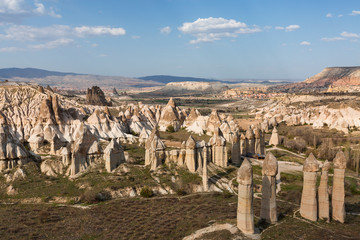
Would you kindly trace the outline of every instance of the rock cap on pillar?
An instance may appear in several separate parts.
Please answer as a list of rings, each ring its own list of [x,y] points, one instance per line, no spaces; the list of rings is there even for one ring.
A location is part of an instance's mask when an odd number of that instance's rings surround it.
[[[196,147],[196,142],[194,138],[190,135],[187,141],[186,142],[186,148],[189,149],[195,149]]]
[[[252,182],[253,175],[252,172],[252,166],[248,159],[246,158],[245,158],[241,166],[238,171],[238,183],[244,185],[250,185]]]
[[[345,169],[346,167],[346,158],[343,152],[342,151],[338,151],[338,152],[335,157],[333,161],[334,165],[334,168],[341,169]]]
[[[315,172],[319,171],[319,163],[313,154],[314,153],[310,153],[310,154],[307,159],[306,159],[303,167],[303,171],[306,172]]]
[[[270,152],[269,151],[266,155],[265,159],[263,163],[262,172],[263,175],[270,176],[276,176],[278,172],[278,162],[275,156]]]

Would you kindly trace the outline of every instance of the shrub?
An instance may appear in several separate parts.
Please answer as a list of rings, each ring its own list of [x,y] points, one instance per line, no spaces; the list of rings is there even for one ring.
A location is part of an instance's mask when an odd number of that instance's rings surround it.
[[[182,188],[176,190],[176,194],[179,196],[183,196],[187,194],[187,192]]]
[[[111,195],[107,192],[106,191],[102,191],[98,192],[94,190],[86,190],[80,197],[80,202],[86,203],[89,204],[98,203],[98,202],[107,200],[111,199]]]
[[[140,192],[140,196],[145,198],[149,198],[153,196],[153,192],[152,189],[146,186],[147,187],[143,187]]]
[[[175,131],[174,127],[172,125],[169,125],[168,127],[167,125],[166,132],[174,133]]]

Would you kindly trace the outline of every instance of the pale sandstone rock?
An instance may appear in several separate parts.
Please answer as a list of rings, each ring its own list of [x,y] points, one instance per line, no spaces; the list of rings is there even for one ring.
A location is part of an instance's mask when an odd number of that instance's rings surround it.
[[[209,191],[209,187],[208,172],[207,166],[208,162],[208,147],[206,144],[205,147],[203,149],[203,165],[202,178],[203,188],[205,192]]]
[[[255,152],[255,138],[253,130],[249,127],[247,131],[246,132],[245,137],[246,135],[247,144],[246,153],[249,153],[247,154],[253,155]]]
[[[303,170],[304,178],[302,195],[300,208],[300,212],[301,216],[312,221],[317,221],[317,210],[318,212],[317,203],[316,192],[317,172],[319,169],[319,165],[313,154],[311,153],[307,159],[305,161]]]
[[[222,134],[221,130],[218,127],[214,132],[214,134],[210,140],[209,139],[209,144],[212,148],[212,162],[216,165],[222,167],[227,167],[228,165],[228,158],[227,154],[226,141]]]
[[[276,127],[275,126],[272,132],[271,139],[270,137],[269,145],[273,145],[275,146],[279,145],[280,142],[278,132]]]
[[[41,172],[46,175],[49,176],[56,176],[59,174],[63,174],[63,170],[64,166],[62,162],[57,160],[47,159],[41,163],[40,168]]]
[[[333,187],[332,192],[332,218],[342,223],[346,222],[345,221],[346,214],[345,209],[345,189],[344,185],[345,175],[346,162],[346,158],[343,152],[339,151],[333,161],[334,163]]]
[[[186,165],[189,171],[194,173],[196,170],[196,166],[197,158],[196,160],[197,155],[196,148],[196,143],[195,139],[191,136],[190,135],[188,139],[186,142],[186,160],[185,158]]]
[[[260,217],[270,223],[274,223],[277,222],[276,188],[276,176],[278,172],[278,165],[277,160],[274,155],[269,151],[266,156],[263,164],[262,173],[263,174],[262,181],[262,191],[261,208]]]
[[[168,103],[164,108],[162,111],[160,118],[158,122],[159,129],[162,131],[166,131],[167,127],[169,126],[173,126],[174,130],[174,131],[178,131],[180,129],[181,125],[181,121],[179,117],[178,111],[177,111],[175,102],[174,101],[171,97]]]
[[[328,171],[330,167],[330,163],[326,160],[323,165],[322,168],[321,178],[320,183],[318,190],[319,204],[319,218],[321,219],[325,219],[330,220],[330,208],[329,201],[328,182]]]
[[[246,157],[238,171],[238,175],[237,179],[239,184],[238,187],[238,197],[237,220],[237,226],[243,233],[248,234],[254,234],[254,225],[253,202],[253,175],[252,168],[251,164]]]
[[[122,163],[126,162],[125,161],[124,151],[121,145],[114,139],[111,140],[111,141],[105,149],[104,151],[105,169],[109,172],[113,171],[116,168]]]
[[[221,120],[219,116],[217,111],[213,109],[207,121],[206,125],[206,129],[209,134],[213,133],[218,128],[221,126]]]
[[[241,162],[240,144],[240,137],[238,133],[236,131],[235,133],[232,140],[232,148],[231,155],[232,163],[237,166],[240,166]]]

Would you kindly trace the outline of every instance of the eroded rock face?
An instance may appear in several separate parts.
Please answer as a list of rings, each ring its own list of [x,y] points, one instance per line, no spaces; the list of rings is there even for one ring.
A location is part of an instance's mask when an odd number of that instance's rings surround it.
[[[70,167],[70,175],[74,175],[80,172],[80,171],[84,171],[90,164],[90,163],[87,157],[89,150],[91,147],[97,140],[96,138],[84,124],[81,124],[77,132],[72,153],[72,159]]]
[[[332,192],[332,215],[333,219],[343,223],[345,222],[346,213],[345,208],[345,189],[344,185],[345,175],[346,162],[346,158],[343,152],[339,151],[333,161],[334,163],[333,189]]]
[[[237,220],[237,226],[243,233],[248,234],[254,234],[254,225],[253,202],[253,175],[252,168],[251,164],[246,157],[238,171],[238,175],[237,179],[239,184],[238,187],[238,197]]]
[[[186,155],[185,159],[186,165],[189,171],[194,173],[196,170],[197,154],[196,147],[196,143],[195,139],[191,136],[190,135],[188,139],[186,142]]]
[[[319,201],[319,218],[321,219],[325,219],[330,220],[330,206],[329,201],[328,182],[328,171],[330,168],[330,163],[326,160],[323,165],[322,170],[320,183],[318,191]]]
[[[114,139],[111,140],[111,141],[105,149],[104,152],[105,167],[108,172],[111,172],[120,165],[120,164],[125,162],[125,158],[123,149],[121,145]]]
[[[158,124],[160,131],[166,131],[169,126],[172,126],[174,130],[174,131],[178,131],[180,128],[182,123],[179,116],[179,112],[177,110],[176,105],[172,97],[169,101],[168,103],[162,111],[160,117]]]
[[[240,166],[241,162],[240,144],[240,137],[238,133],[236,132],[233,137],[232,140],[232,150],[231,155],[232,163],[237,166]]]
[[[279,145],[280,142],[278,132],[276,127],[275,126],[272,132],[271,139],[270,137],[269,145],[273,145],[275,146]]]
[[[0,111],[0,171],[13,168],[18,165],[22,165],[27,163],[27,162],[31,161],[31,156],[29,152],[25,148],[12,134],[9,129],[7,121],[4,115]]]
[[[262,179],[262,191],[261,208],[260,217],[270,223],[274,223],[277,222],[276,197],[276,176],[278,172],[278,165],[277,160],[274,155],[269,151],[266,156],[263,164],[262,173],[263,174]]]
[[[87,90],[86,101],[88,104],[93,105],[107,106],[111,106],[112,104],[105,99],[105,95],[103,91],[97,86],[93,86],[92,88]]]
[[[312,153],[311,153],[307,159],[305,161],[303,170],[304,178],[302,195],[300,208],[300,212],[301,216],[312,221],[317,221],[317,209],[318,211],[317,204],[316,191],[317,171],[319,170],[319,166],[318,162]]]
[[[226,145],[226,141],[222,134],[221,130],[218,128],[215,129],[213,137],[209,140],[209,144],[212,148],[212,162],[218,166],[223,167],[227,167],[228,165],[228,158]]]
[[[149,165],[151,166],[151,170],[155,170],[161,165],[164,160],[165,156],[165,152],[164,151],[165,147],[164,143],[160,140],[158,131],[156,126],[152,131],[149,137],[146,141],[145,144],[145,165]]]
[[[221,125],[221,120],[219,116],[217,111],[213,109],[206,123],[206,130],[210,133],[215,132]]]

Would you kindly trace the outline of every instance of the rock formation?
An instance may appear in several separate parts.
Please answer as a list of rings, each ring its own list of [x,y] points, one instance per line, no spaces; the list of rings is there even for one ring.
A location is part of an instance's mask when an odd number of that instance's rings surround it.
[[[202,177],[203,189],[206,193],[209,189],[209,185],[208,174],[207,166],[208,158],[208,147],[206,144],[205,147],[203,149],[203,164]]]
[[[318,203],[319,207],[319,218],[322,219],[330,220],[330,207],[329,202],[328,183],[328,171],[330,168],[330,164],[327,160],[323,163],[322,170],[320,184],[318,190],[318,195],[319,199]]]
[[[108,172],[110,172],[114,170],[116,168],[122,163],[125,162],[125,158],[123,149],[121,145],[114,139],[111,140],[111,141],[105,149],[104,152],[105,167]]]
[[[311,153],[305,161],[303,168],[304,179],[303,186],[301,201],[300,212],[301,216],[312,221],[317,221],[317,210],[318,212],[316,193],[317,172],[319,169],[319,164],[317,160],[312,153]]]
[[[87,104],[94,105],[107,106],[111,106],[112,104],[105,99],[105,95],[103,91],[97,86],[93,86],[91,89],[87,89],[87,91],[86,100]]]
[[[75,137],[76,141],[75,140],[74,145],[72,153],[72,158],[69,173],[70,175],[74,175],[80,172],[85,170],[90,164],[87,157],[89,149],[90,149],[93,144],[93,143],[98,140],[96,138],[84,124],[80,124],[79,128]]]
[[[29,152],[25,148],[11,133],[5,116],[0,112],[0,172],[7,169],[11,169],[18,165],[22,165],[27,163],[27,162],[31,161],[31,156]]]
[[[232,140],[232,148],[231,155],[232,163],[237,166],[240,166],[241,162],[240,144],[240,137],[238,133],[236,131],[235,133]]]
[[[346,162],[346,158],[343,152],[339,151],[333,161],[334,165],[333,185],[332,196],[332,218],[342,223],[344,223],[346,214],[345,209],[345,191],[344,184],[345,176]]]
[[[278,172],[278,164],[277,160],[274,155],[270,151],[266,155],[263,165],[262,172],[262,192],[261,207],[260,218],[265,220],[270,223],[274,223],[277,222],[276,188],[276,176]]]
[[[221,130],[218,128],[215,129],[213,137],[209,140],[209,144],[212,148],[212,162],[216,165],[222,167],[227,167],[228,165],[228,158],[226,145],[226,141],[222,134]]]
[[[162,163],[165,157],[165,153],[164,152],[165,146],[163,142],[160,139],[158,135],[157,127],[155,127],[152,131],[149,137],[145,143],[145,165],[150,165],[151,170],[156,170],[158,166],[160,166]]]
[[[196,170],[197,155],[196,148],[196,143],[195,139],[191,136],[190,135],[188,139],[186,142],[186,155],[185,159],[186,165],[189,171],[194,173]]]
[[[245,134],[247,143],[246,153],[252,156],[255,152],[255,142],[254,133],[250,126]]]
[[[221,126],[221,120],[218,114],[217,110],[212,110],[212,111],[206,123],[206,131],[210,133],[213,133],[218,128]]]
[[[237,173],[238,189],[238,196],[237,219],[237,226],[243,233],[248,234],[254,234],[254,225],[253,202],[253,173],[251,164],[246,157],[242,164]]]
[[[242,133],[240,136],[240,143],[239,141],[240,147],[240,154],[244,156],[246,155],[247,143],[245,135]]]
[[[158,124],[160,131],[167,131],[170,126],[172,127],[174,131],[178,131],[180,129],[181,125],[181,121],[179,117],[179,114],[176,108],[176,105],[172,97],[169,101],[168,103],[162,111],[161,114]]]
[[[279,145],[280,142],[278,132],[276,127],[275,126],[272,132],[271,139],[270,137],[269,145],[273,145],[275,146]]]

